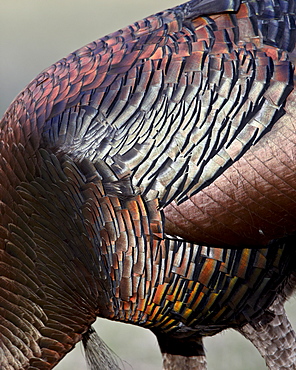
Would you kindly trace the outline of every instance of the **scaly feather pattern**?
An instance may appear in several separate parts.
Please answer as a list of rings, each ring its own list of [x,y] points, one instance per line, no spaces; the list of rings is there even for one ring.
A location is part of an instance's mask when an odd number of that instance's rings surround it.
[[[273,351],[260,350],[270,368],[290,367],[292,362],[282,360],[295,357],[295,335],[282,308],[295,271],[296,202],[294,57],[295,37],[295,0],[274,0],[191,0],[183,5],[158,13],[83,47],[45,70],[22,91],[8,109],[0,125],[0,207],[0,365],[4,370],[51,369],[83,338],[92,369],[117,366],[102,343],[101,350],[104,354],[96,357],[93,343],[100,343],[90,328],[97,316],[147,327],[156,334],[163,356],[165,369],[205,369],[206,363],[201,337],[215,334],[227,328],[237,328],[259,348],[261,330],[279,351],[275,357]],[[285,345],[277,346],[286,337]],[[287,325],[277,325],[280,319]]]

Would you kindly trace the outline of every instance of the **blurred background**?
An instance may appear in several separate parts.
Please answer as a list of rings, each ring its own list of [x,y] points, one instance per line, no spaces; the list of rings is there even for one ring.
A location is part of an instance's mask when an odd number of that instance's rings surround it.
[[[81,46],[129,24],[144,17],[172,6],[179,4],[183,0],[111,0],[107,1],[99,0],[0,0],[0,118],[17,94],[42,70]],[[126,369],[143,370],[161,370],[161,357],[154,335],[147,330],[129,325],[98,319],[95,326],[100,336],[124,362]],[[262,370],[266,369],[263,361],[253,346],[239,334],[232,330],[228,331],[205,340],[205,345],[207,352],[209,370]],[[82,370],[86,369],[82,346],[78,345],[75,349],[65,357],[56,369],[61,370]],[[294,327],[296,327],[295,299],[291,298],[286,307]]]

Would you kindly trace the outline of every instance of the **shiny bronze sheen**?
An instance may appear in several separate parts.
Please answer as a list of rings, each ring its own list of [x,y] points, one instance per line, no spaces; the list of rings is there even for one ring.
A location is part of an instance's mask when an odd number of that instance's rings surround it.
[[[174,202],[164,208],[165,220],[165,230],[168,234],[180,236],[201,243],[216,245],[251,246],[263,246],[280,235],[287,235],[295,231],[296,217],[296,154],[295,93],[293,92],[288,99],[285,108],[287,112],[261,140],[211,184],[179,205]]]
[[[157,336],[164,361],[164,369],[206,369],[206,360],[202,340],[230,327],[238,330],[258,348],[270,369],[291,369],[296,363],[296,336],[284,312],[284,304],[295,288],[296,260],[296,198],[294,54],[296,35],[296,0],[192,0],[177,7],[155,14],[81,48],[46,69],[21,92],[7,110],[0,125],[0,370],[50,370],[82,339],[92,370],[117,369],[116,363],[91,327],[97,316],[148,328]]]

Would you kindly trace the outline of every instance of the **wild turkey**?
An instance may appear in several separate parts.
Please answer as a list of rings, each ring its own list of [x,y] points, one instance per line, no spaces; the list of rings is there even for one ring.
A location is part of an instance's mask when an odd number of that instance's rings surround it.
[[[97,316],[140,325],[153,331],[158,338],[166,369],[204,369],[206,364],[202,343],[202,336],[215,334],[226,328],[236,328],[256,345],[270,369],[295,368],[295,335],[284,313],[283,304],[295,287],[295,148],[293,71],[295,31],[295,1],[229,1],[195,0],[145,19],[76,51],[44,71],[23,90],[7,110],[1,123],[1,204],[0,364],[2,369],[50,369],[83,338],[88,349],[93,339],[91,325]],[[90,355],[93,368],[104,368]]]

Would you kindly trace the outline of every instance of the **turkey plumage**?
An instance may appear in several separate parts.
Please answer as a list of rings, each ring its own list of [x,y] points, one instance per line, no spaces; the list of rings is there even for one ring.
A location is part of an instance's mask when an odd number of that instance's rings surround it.
[[[294,290],[296,213],[294,87],[295,1],[192,0],[184,4],[146,18],[81,48],[42,72],[17,97],[7,110],[1,122],[0,170],[1,174],[0,255],[1,282],[0,287],[0,363],[2,369],[52,369],[83,337],[86,347],[92,342],[92,324],[97,316],[138,325],[150,329],[157,337],[163,356],[165,369],[205,369],[206,361],[201,338],[234,327],[255,344],[271,370],[295,367],[295,336],[282,306]],[[99,365],[91,354],[92,368],[111,368],[116,365]]]

